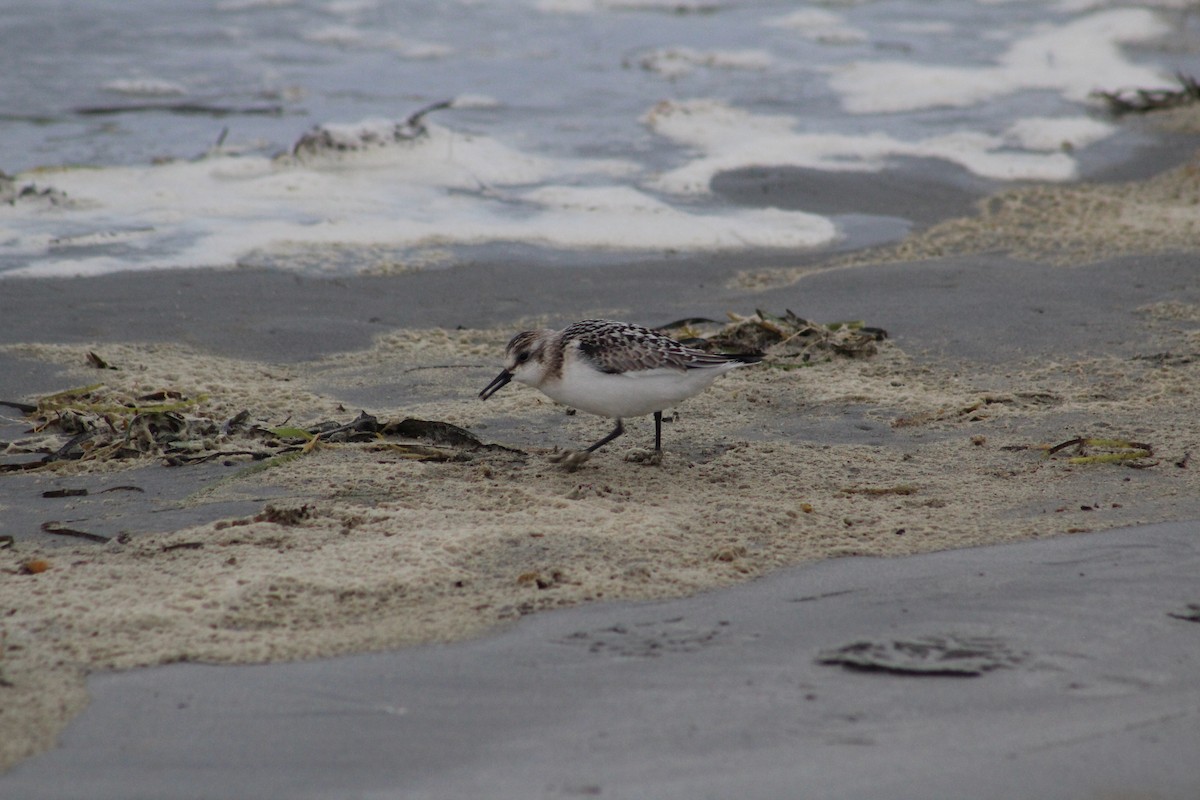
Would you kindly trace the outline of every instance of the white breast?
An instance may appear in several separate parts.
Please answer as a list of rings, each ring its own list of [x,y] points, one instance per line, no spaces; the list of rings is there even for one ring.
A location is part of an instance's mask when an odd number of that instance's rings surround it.
[[[544,381],[538,388],[546,395],[559,402],[588,413],[611,418],[635,417],[663,410],[699,393],[709,386],[719,375],[741,364],[736,362],[705,369],[680,370],[664,368],[621,373],[602,373],[577,358],[568,357],[564,362],[561,379]]]

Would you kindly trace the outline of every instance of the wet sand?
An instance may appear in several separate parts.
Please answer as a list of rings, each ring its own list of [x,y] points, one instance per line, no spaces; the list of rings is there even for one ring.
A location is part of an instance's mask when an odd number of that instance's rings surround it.
[[[581,797],[740,798],[963,798],[1194,798],[1200,681],[1194,666],[1197,622],[1185,620],[1200,561],[1195,525],[1173,524],[892,559],[830,559],[721,591],[662,603],[602,604],[525,618],[511,630],[470,641],[328,660],[240,667],[191,664],[92,677],[93,704],[67,732],[60,748],[20,765],[3,780],[6,796],[50,800],[171,800],[200,797],[576,798]],[[855,671],[817,661],[824,652],[862,643],[881,649],[924,645],[939,656],[939,641],[970,649],[978,676],[920,677],[900,670],[937,667],[932,658],[890,664],[894,671]]]
[[[132,471],[84,462],[47,472],[0,476],[1,532],[16,541],[1,553],[0,602],[5,606],[0,760],[7,766],[49,747],[87,702],[87,673],[176,662],[253,663],[331,656],[476,637],[503,629],[534,612],[608,601],[683,597],[831,558],[896,556],[1088,534],[1126,526],[1200,519],[1199,435],[1200,285],[1194,278],[1195,240],[1184,236],[1157,250],[1138,238],[1115,259],[1030,252],[1017,224],[1000,241],[1013,250],[895,261],[904,254],[760,261],[668,259],[571,272],[515,263],[352,279],[318,279],[246,270],[7,282],[0,289],[0,399],[18,399],[100,381],[129,393],[168,389],[205,399],[195,412],[224,421],[246,408],[266,425],[352,418],[362,408],[381,418],[414,417],[447,421],[514,450],[483,450],[460,462],[422,462],[370,444],[328,445],[264,471],[246,473],[244,461],[168,469],[147,458]],[[552,450],[597,439],[606,422],[567,414],[532,391],[514,386],[483,404],[474,395],[496,373],[503,344],[515,329],[598,314],[656,325],[683,317],[749,313],[756,307],[824,321],[859,319],[893,334],[872,359],[824,359],[802,369],[786,361],[738,371],[683,407],[664,432],[667,457],[659,469],[626,462],[622,456],[650,441],[645,419],[574,474],[547,463]],[[1106,192],[1131,197],[1139,220],[1153,201],[1167,217],[1190,208],[1194,173],[1182,167],[1171,176]],[[1047,455],[1046,447],[1080,436],[1151,444],[1152,454],[1122,463],[1072,462],[1105,449]],[[104,544],[63,540],[38,530],[47,519],[128,541]],[[47,489],[89,487],[87,498],[42,498]],[[120,369],[99,373],[85,364],[90,351]],[[0,782],[43,775],[35,760]],[[1112,217],[1101,215],[1092,236],[1113,237]],[[0,429],[6,441],[25,435],[21,424],[7,421]],[[25,575],[21,566],[41,560],[50,569]],[[587,614],[625,613],[602,604]],[[1189,635],[1186,622],[1163,635]],[[120,484],[143,490],[100,493]]]

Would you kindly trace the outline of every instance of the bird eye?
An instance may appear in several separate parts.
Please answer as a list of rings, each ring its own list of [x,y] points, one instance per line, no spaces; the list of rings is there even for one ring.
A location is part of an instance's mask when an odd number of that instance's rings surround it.
[[[524,351],[519,353],[516,359],[517,364],[522,364],[528,361],[531,355],[529,351]]]

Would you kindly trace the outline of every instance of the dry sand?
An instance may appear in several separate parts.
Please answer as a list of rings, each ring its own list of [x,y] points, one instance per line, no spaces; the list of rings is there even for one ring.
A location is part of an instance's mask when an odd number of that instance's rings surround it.
[[[607,430],[608,421],[566,414],[532,390],[513,386],[483,404],[474,395],[493,376],[512,327],[483,330],[402,330],[381,334],[371,349],[284,365],[221,358],[173,344],[8,345],[6,355],[70,366],[75,384],[96,383],[97,372],[84,366],[90,349],[121,369],[101,374],[106,385],[131,393],[168,389],[206,398],[194,411],[220,422],[245,409],[269,425],[354,417],[361,398],[395,397],[365,409],[381,418],[412,417],[446,421],[523,452],[479,450],[463,461],[425,462],[380,443],[324,445],[265,470],[239,471],[194,493],[184,502],[198,507],[283,490],[260,514],[101,544],[49,544],[23,539],[0,553],[0,679],[0,768],[51,746],[60,730],[87,702],[84,679],[89,670],[192,661],[243,663],[324,656],[475,636],[538,610],[603,599],[672,597],[740,582],[785,566],[846,555],[891,556],[1200,516],[1200,477],[1191,457],[1200,455],[1200,306],[1165,301],[1139,310],[1131,337],[1146,342],[1145,358],[1094,357],[1059,363],[1038,359],[971,367],[908,354],[889,342],[871,359],[832,358],[801,369],[786,360],[737,371],[682,407],[664,432],[667,457],[660,468],[625,462],[622,456],[649,441],[651,426],[643,419],[574,474],[547,463],[553,447],[586,444]],[[1039,188],[1042,205],[993,200],[997,208],[1034,208],[1072,222],[1070,241],[1106,240],[1113,218],[1146,220],[1145,204],[1194,196],[1162,189],[1162,180],[1194,189],[1198,171],[1183,167],[1167,178],[1105,191],[1116,211],[1076,216],[1083,188]],[[1073,463],[1075,447],[1050,456],[1044,447],[1079,436],[1147,442],[1153,455],[1112,463]],[[115,468],[85,462],[63,467],[52,485],[70,485],[72,472]],[[1040,240],[1005,229],[998,242],[1038,250]],[[1051,257],[1085,252],[1046,246]]]

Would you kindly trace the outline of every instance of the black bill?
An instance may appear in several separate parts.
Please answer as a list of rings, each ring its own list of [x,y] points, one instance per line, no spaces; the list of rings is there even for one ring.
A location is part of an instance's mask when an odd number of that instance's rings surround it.
[[[507,370],[503,370],[498,376],[481,391],[479,395],[480,399],[485,400],[512,380],[513,374]]]

